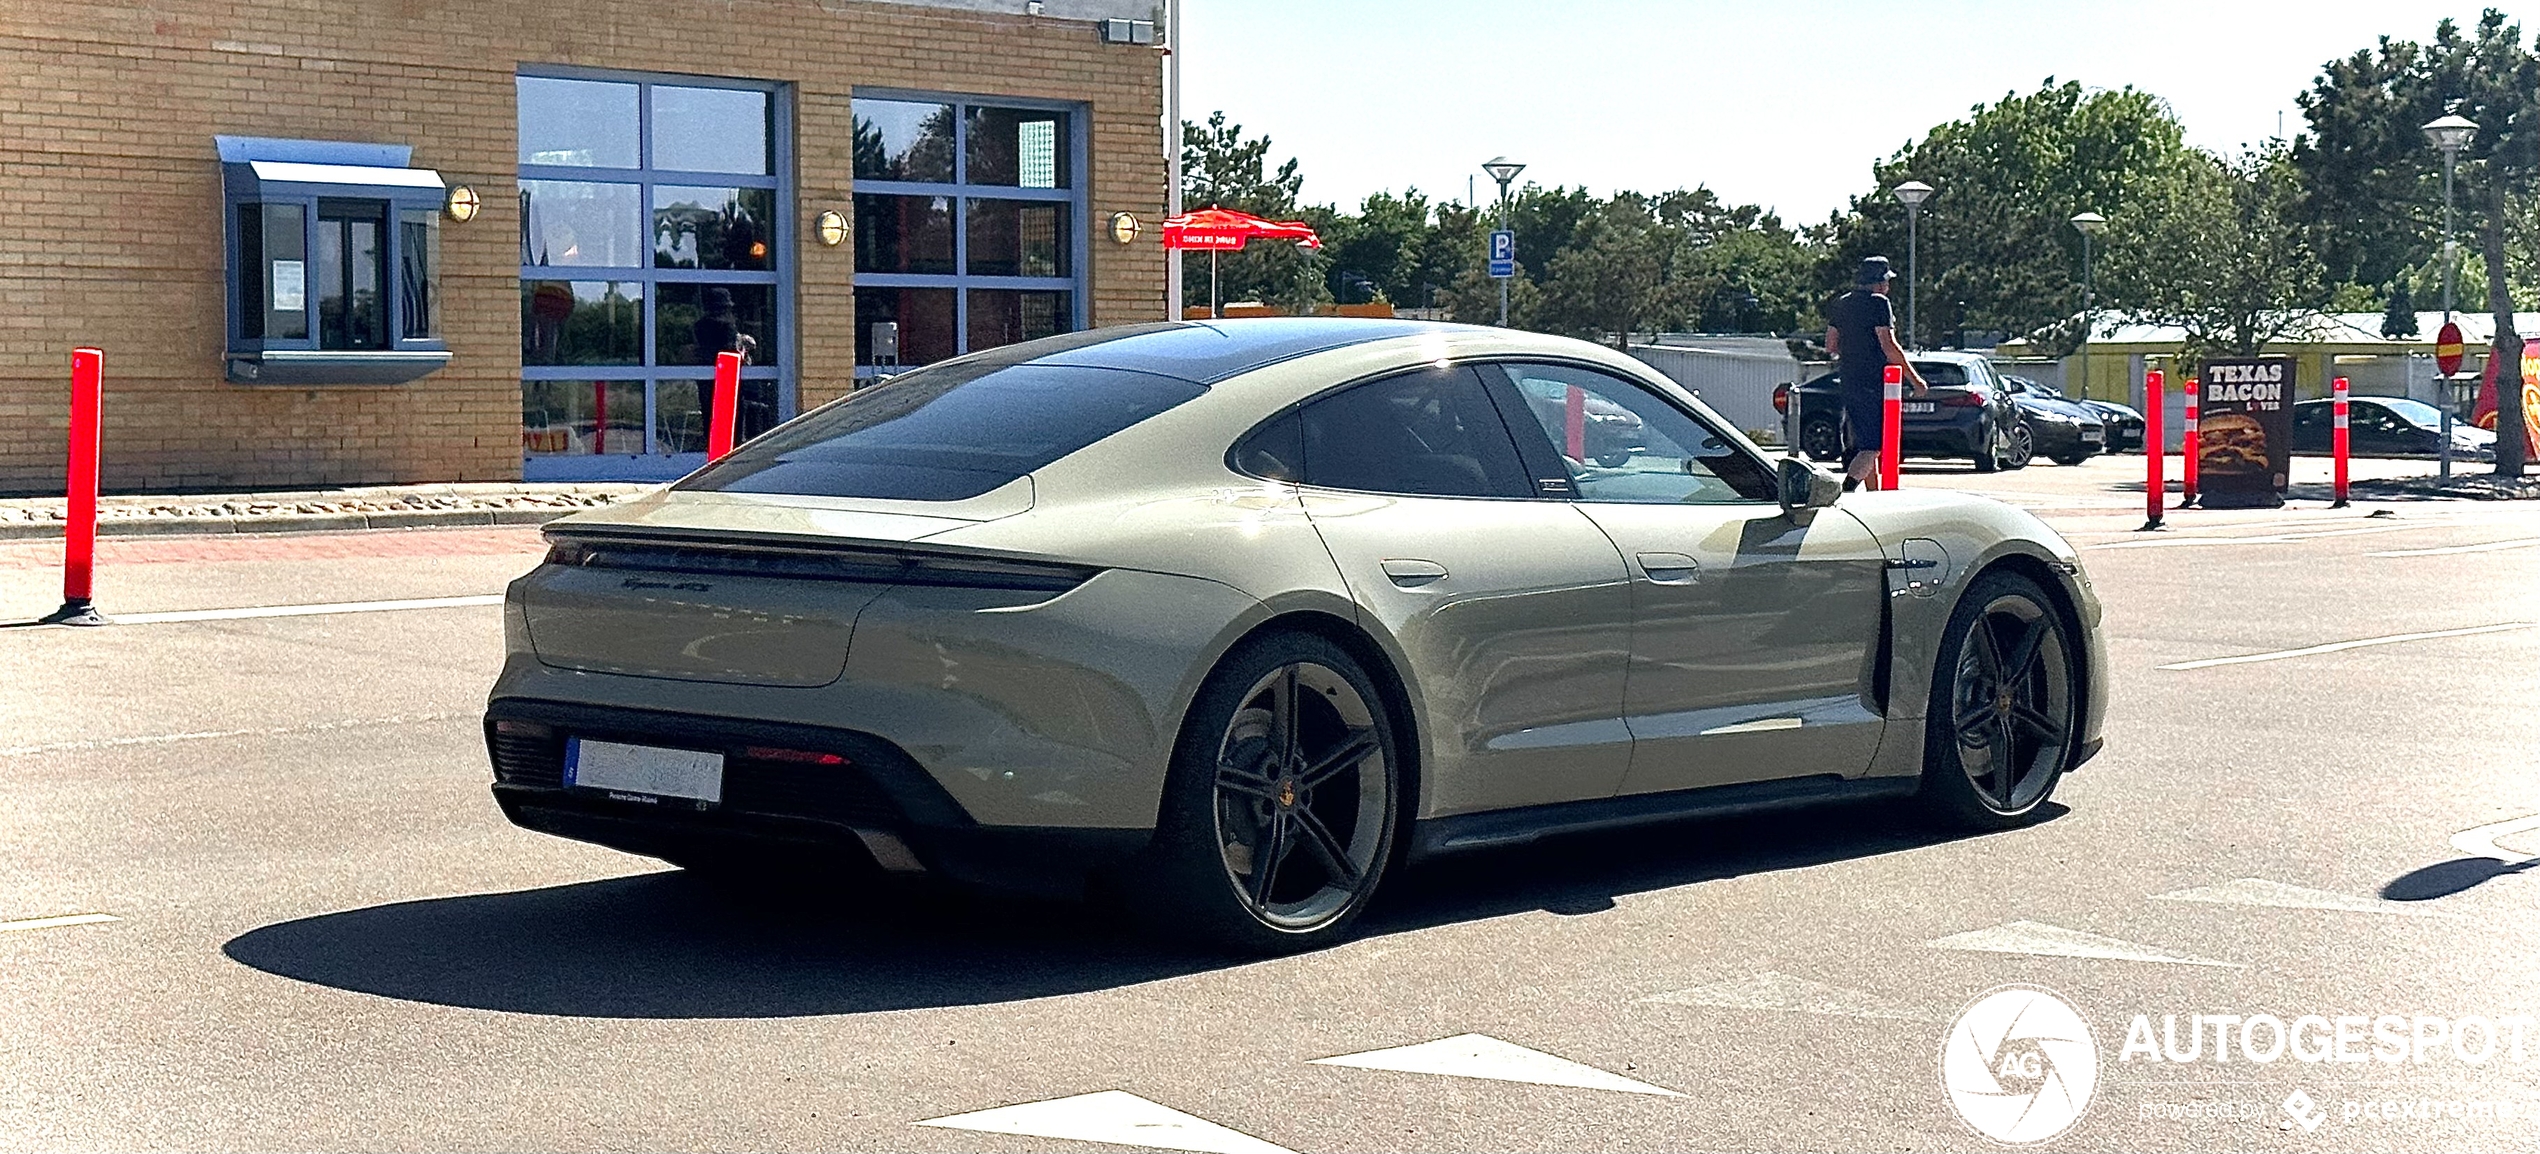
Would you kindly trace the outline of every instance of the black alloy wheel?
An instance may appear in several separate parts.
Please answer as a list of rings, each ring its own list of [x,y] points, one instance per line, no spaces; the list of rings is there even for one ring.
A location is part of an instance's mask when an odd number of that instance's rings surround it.
[[[1156,912],[1168,916],[1165,928],[1250,954],[1316,948],[1338,940],[1372,897],[1392,855],[1397,813],[1397,758],[1392,730],[1376,688],[1354,659],[1327,639],[1298,635],[1275,635],[1242,647],[1221,666],[1194,704],[1167,788],[1165,823],[1156,846],[1163,858]]]
[[[1944,635],[1928,713],[1923,800],[1937,815],[1956,825],[1996,829],[2021,824],[2049,797],[2070,762],[2075,745],[2079,696],[2078,647],[2071,628],[2037,583],[2016,574],[1995,572],[1978,579],[1965,593]]]
[[[1842,455],[1842,438],[1839,423],[1831,418],[1819,416],[1809,418],[1803,423],[1800,433],[1800,448],[1811,458],[1822,463],[1836,462]]]

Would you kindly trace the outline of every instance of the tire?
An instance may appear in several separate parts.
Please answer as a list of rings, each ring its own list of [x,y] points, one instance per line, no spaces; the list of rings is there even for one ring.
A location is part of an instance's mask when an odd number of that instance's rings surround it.
[[[2013,426],[2009,438],[2009,456],[2003,463],[2005,468],[2015,470],[2027,467],[2036,455],[2033,434],[2024,421]]]
[[[1251,956],[1327,947],[1343,940],[1377,889],[1391,860],[1401,803],[1399,740],[1373,680],[1347,652],[1326,639],[1302,634],[1272,634],[1241,644],[1213,671],[1193,703],[1176,746],[1138,912],[1163,933]],[[1266,874],[1255,868],[1266,849],[1272,860]]]
[[[1842,438],[1839,423],[1831,418],[1818,416],[1809,418],[1803,422],[1800,433],[1800,448],[1813,460],[1823,463],[1837,462],[1842,456]]]
[[[1616,451],[1598,455],[1595,459],[1598,464],[1606,468],[1621,468],[1629,464],[1633,455],[1628,451]]]
[[[2090,455],[2086,453],[2069,453],[2055,456],[2051,458],[2057,465],[2067,467],[2075,467],[2084,463]]]
[[[1998,471],[2002,466],[1993,443],[1995,438],[1987,434],[1983,439],[1983,443],[1977,447],[1971,458],[1974,472],[1981,474],[1989,474]]]
[[[2079,647],[2074,629],[2034,580],[1997,570],[1980,577],[1966,590],[1943,633],[1926,714],[1926,752],[1919,799],[1929,815],[1947,826],[1995,831],[2028,823],[2053,792],[2078,747]],[[2015,660],[2021,664],[2006,677],[2000,671]]]

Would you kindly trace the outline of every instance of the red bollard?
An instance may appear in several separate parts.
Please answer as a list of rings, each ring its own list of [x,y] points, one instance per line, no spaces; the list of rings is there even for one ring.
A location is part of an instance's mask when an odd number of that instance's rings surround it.
[[[2192,376],[2185,382],[2184,395],[2182,467],[2183,496],[2179,508],[2185,508],[2195,505],[2198,499],[2200,452],[2200,402],[2201,382]]]
[[[2349,379],[2341,376],[2334,379],[2332,389],[2332,451],[2334,466],[2334,508],[2349,507]]]
[[[2142,530],[2163,529],[2163,513],[2166,500],[2165,462],[2166,450],[2164,424],[2165,385],[2163,372],[2156,369],[2145,373],[2145,400],[2148,519]]]
[[[713,389],[713,409],[708,431],[708,461],[719,460],[734,448],[737,417],[739,376],[742,359],[739,352],[726,351],[718,354]]]
[[[1564,434],[1565,454],[1572,460],[1585,462],[1588,456],[1585,445],[1585,390],[1579,386],[1573,385],[1566,388],[1564,415]]]
[[[1903,393],[1902,365],[1889,364],[1884,371],[1882,418],[1882,446],[1880,456],[1879,488],[1893,491],[1901,484],[1901,408]]]
[[[66,494],[64,604],[43,622],[85,626],[106,625],[108,620],[96,610],[91,599],[100,480],[101,429],[102,351],[84,347],[73,351]]]

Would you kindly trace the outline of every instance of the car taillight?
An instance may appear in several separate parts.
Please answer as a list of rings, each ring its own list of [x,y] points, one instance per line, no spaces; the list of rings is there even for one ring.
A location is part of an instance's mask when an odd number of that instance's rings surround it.
[[[1771,402],[1778,413],[1787,414],[1789,410],[1789,402],[1790,386],[1786,384],[1776,385]]]
[[[748,747],[743,750],[744,757],[750,760],[831,766],[842,766],[850,763],[850,759],[834,754],[810,751],[765,747]]]
[[[1949,407],[1983,407],[1989,403],[1989,398],[1984,394],[1976,392],[1963,392],[1945,399],[1941,403]]]

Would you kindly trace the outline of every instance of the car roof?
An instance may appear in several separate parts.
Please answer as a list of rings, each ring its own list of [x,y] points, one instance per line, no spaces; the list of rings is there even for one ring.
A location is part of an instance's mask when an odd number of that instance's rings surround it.
[[[1101,329],[1015,345],[995,351],[1013,362],[1137,371],[1211,385],[1275,363],[1350,346],[1437,331],[1469,328],[1428,322],[1371,318],[1283,317],[1160,323]]]

